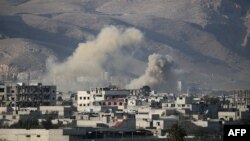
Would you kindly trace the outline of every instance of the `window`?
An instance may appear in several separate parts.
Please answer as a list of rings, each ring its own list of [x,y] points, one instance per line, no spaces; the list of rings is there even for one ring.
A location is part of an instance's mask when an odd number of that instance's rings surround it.
[[[220,120],[224,121],[224,118],[220,118]]]
[[[82,98],[85,100],[86,100],[86,97]]]
[[[114,102],[114,105],[117,105],[117,102]]]
[[[87,104],[87,106],[90,106],[90,104]]]
[[[83,104],[83,106],[86,106],[86,104]]]
[[[160,122],[157,122],[157,126],[160,126]]]
[[[108,102],[108,105],[111,105],[111,102]]]
[[[82,104],[79,104],[79,106],[82,106]]]
[[[106,105],[105,101],[104,103],[103,101],[103,105]]]
[[[82,97],[80,97],[80,100],[82,100]]]
[[[7,87],[7,93],[11,93],[11,87]]]
[[[2,96],[1,95],[0,100],[4,100],[4,96]]]
[[[97,97],[102,97],[102,95],[94,95]]]
[[[119,105],[122,105],[122,102],[119,102]]]
[[[14,93],[16,91],[12,90],[11,89],[11,93]]]
[[[3,115],[3,119],[7,118],[6,117],[6,115]]]
[[[90,98],[91,97],[87,97],[88,101]]]
[[[4,88],[0,88],[0,92],[4,92],[5,89]]]
[[[37,135],[38,138],[40,138],[40,135]]]
[[[12,119],[16,119],[16,116],[13,116]]]
[[[50,87],[45,87],[44,90],[47,94],[48,93],[51,91]]]
[[[30,137],[30,135],[26,135],[26,137]]]

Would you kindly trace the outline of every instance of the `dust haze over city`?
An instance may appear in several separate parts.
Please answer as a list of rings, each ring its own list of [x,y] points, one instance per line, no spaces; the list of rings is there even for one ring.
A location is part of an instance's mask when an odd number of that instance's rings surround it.
[[[215,94],[222,92],[227,94],[236,89],[248,90],[250,85],[250,0],[245,0],[0,0],[0,83],[17,83],[22,82],[27,85],[36,83],[56,86],[56,92],[67,97],[73,96],[80,91],[88,91],[92,94],[91,88],[102,88],[111,87],[110,89],[132,90],[148,88],[153,92],[168,93],[189,93],[196,92],[200,95],[204,95],[205,91],[216,91]]]

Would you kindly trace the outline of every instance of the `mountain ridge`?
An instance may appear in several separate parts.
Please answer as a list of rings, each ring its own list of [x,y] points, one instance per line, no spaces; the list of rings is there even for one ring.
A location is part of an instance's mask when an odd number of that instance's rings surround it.
[[[145,63],[139,66],[145,66],[147,62],[147,58],[150,54],[155,53],[167,54],[173,57],[177,66],[182,72],[177,78],[188,83],[197,83],[198,87],[220,89],[249,88],[250,79],[250,17],[250,2],[246,0],[238,1],[233,0],[229,1],[225,0],[194,0],[190,1],[182,0],[157,0],[153,2],[149,0],[106,0],[102,1],[94,0],[74,0],[70,1],[64,0],[13,0],[12,2],[4,0],[0,4],[0,43],[1,41],[0,50],[1,57],[0,64],[12,65],[15,64],[22,74],[30,69],[21,63],[3,55],[6,48],[10,43],[17,42],[13,48],[26,48],[23,44],[18,44],[20,37],[25,42],[30,42],[35,49],[41,49],[48,50],[48,55],[41,53],[40,64],[35,61],[31,66],[44,66],[31,69],[35,71],[41,69],[46,73],[46,61],[48,57],[57,58],[59,62],[63,61],[74,52],[78,44],[94,38],[102,28],[108,25],[113,25],[121,28],[134,27],[142,31],[145,35],[145,39],[141,45],[135,50],[128,47],[124,48],[124,53]],[[142,74],[130,72],[124,72],[124,74],[130,74],[133,78]],[[32,54],[27,53],[26,58],[31,58]],[[16,54],[15,50],[9,54]],[[34,77],[33,79],[39,79]]]

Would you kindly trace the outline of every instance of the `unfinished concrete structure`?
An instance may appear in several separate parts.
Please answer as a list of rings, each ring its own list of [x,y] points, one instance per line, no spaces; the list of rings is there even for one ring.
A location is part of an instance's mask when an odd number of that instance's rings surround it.
[[[250,108],[250,90],[235,90],[233,91],[234,99],[234,103],[236,107],[236,108],[240,108],[242,107],[246,108]]]
[[[48,106],[52,106],[56,104],[56,86],[45,86],[40,83],[36,84],[27,85],[23,83],[3,83],[5,84],[0,84],[0,106],[5,107],[11,107],[16,109],[24,107],[29,107]]]

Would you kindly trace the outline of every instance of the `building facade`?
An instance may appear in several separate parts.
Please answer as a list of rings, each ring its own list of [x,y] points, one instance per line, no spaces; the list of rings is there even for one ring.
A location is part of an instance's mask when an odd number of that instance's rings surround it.
[[[235,90],[233,91],[234,99],[234,103],[237,109],[238,108],[242,107],[249,108],[250,108],[250,90]]]
[[[77,94],[77,110],[81,112],[88,111],[92,111],[101,108],[96,108],[99,107],[111,106],[120,107],[124,107],[124,106],[126,102],[126,98],[130,95],[130,91],[129,90],[125,90],[113,88],[93,88],[89,90],[91,91],[78,91]]]
[[[12,84],[14,83],[6,83],[4,84],[0,84],[0,106],[5,107],[20,108],[25,107],[29,107],[48,106],[52,106],[56,104],[56,86],[50,85],[52,86],[46,85],[46,86],[41,84],[41,83],[29,85],[22,83]]]

